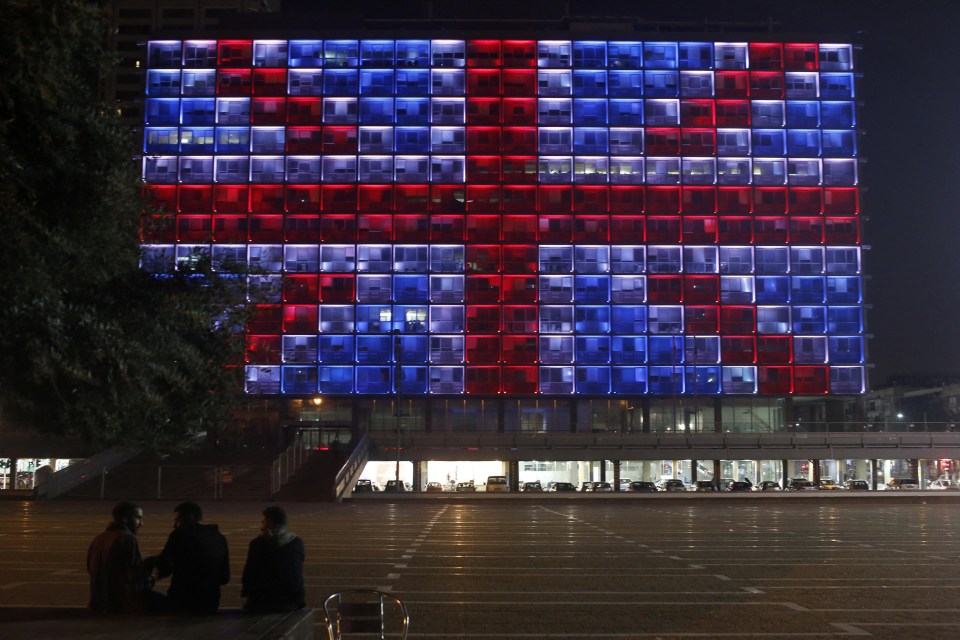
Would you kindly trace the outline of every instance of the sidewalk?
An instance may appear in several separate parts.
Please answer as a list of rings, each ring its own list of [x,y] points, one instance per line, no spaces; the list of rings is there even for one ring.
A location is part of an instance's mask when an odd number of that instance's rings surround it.
[[[0,638],[96,638],[106,640],[214,640],[223,639],[260,640],[312,640],[314,636],[314,609],[304,609],[286,614],[248,615],[237,609],[221,610],[217,615],[207,616],[172,615],[106,616],[93,615],[84,609],[44,607],[0,607]]]

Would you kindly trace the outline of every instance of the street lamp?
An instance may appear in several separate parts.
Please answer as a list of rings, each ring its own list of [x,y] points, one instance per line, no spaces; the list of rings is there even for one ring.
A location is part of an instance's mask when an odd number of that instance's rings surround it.
[[[396,441],[396,455],[395,478],[397,490],[401,490],[400,479],[401,443],[401,393],[400,389],[401,375],[400,352],[401,354],[401,342],[399,331],[395,329],[394,331],[393,352],[395,369],[394,376],[394,402]]]

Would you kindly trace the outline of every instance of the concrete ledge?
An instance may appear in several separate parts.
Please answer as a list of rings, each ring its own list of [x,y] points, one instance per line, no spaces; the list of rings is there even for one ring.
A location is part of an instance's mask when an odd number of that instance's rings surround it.
[[[217,615],[205,616],[152,614],[136,615],[95,615],[84,609],[47,607],[0,607],[0,638],[96,638],[110,640],[218,640],[222,639],[261,640],[312,640],[314,636],[314,610],[309,608],[287,613],[259,615],[247,614],[238,609],[221,609]]]

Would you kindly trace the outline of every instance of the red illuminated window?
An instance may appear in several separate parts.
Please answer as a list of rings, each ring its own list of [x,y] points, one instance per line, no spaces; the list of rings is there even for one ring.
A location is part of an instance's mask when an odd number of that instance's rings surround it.
[[[466,167],[466,179],[469,184],[477,183],[482,184],[495,184],[500,182],[501,178],[501,158],[498,156],[468,156]]]
[[[502,279],[502,301],[506,303],[512,303],[519,304],[536,302],[537,298],[537,289],[536,276],[530,275],[504,275]]]
[[[570,216],[554,215],[553,216],[545,215],[540,217],[538,221],[539,231],[539,238],[542,242],[553,243],[567,243],[571,241],[573,233],[573,221]]]
[[[502,42],[502,59],[504,67],[526,68],[536,67],[536,42],[527,40],[523,41],[519,40],[506,40]]]
[[[755,332],[756,322],[756,317],[755,308],[750,306],[741,306],[721,306],[720,325],[721,333],[726,334],[751,334]]]
[[[501,217],[498,215],[466,215],[466,233],[467,241],[479,243],[486,242],[499,242],[501,234]]]
[[[790,394],[793,390],[793,371],[791,367],[787,366],[760,366],[757,373],[758,385],[758,389],[761,394]]]
[[[496,275],[467,275],[465,283],[465,295],[467,304],[496,303],[500,301],[500,276]]]
[[[213,241],[217,243],[242,243],[248,240],[247,219],[246,215],[215,215],[213,219]]]
[[[499,67],[501,62],[500,57],[500,41],[496,40],[471,40],[466,43],[466,55],[468,67]]]
[[[279,214],[273,214],[269,215],[253,215],[249,216],[249,231],[250,241],[256,243],[274,243],[283,241],[283,216]]]
[[[537,209],[537,191],[535,186],[515,186],[509,185],[503,187],[502,191],[503,205],[503,211],[508,213],[512,212],[517,213],[534,213]]]
[[[799,366],[794,368],[794,391],[799,394],[822,394],[827,393],[829,386],[829,380],[828,367]]]
[[[750,127],[750,103],[746,100],[716,100],[716,125],[719,127]]]
[[[285,98],[256,97],[252,99],[251,110],[251,122],[255,125],[283,125],[286,120],[286,102]]]
[[[578,215],[573,221],[574,235],[573,240],[577,243],[606,243],[611,240],[610,233],[610,219],[606,216],[584,215]],[[622,241],[618,236],[617,241]]]
[[[466,153],[471,154],[483,155],[490,154],[496,154],[500,153],[501,138],[500,133],[501,131],[499,127],[480,126],[468,126],[466,129]]]
[[[504,183],[513,184],[536,184],[538,177],[537,158],[533,156],[508,156],[503,158],[503,179]]]
[[[286,92],[287,86],[285,69],[253,69],[253,94],[263,96],[283,96]]]
[[[752,69],[777,71],[783,69],[783,45],[776,43],[751,43],[749,46],[749,54],[750,66]]]
[[[728,215],[747,214],[751,213],[752,200],[750,187],[719,187],[717,190],[717,212],[721,215]]]
[[[346,215],[324,214],[320,219],[320,226],[321,236],[320,241],[325,242],[355,242],[357,233],[356,217],[352,215]]]
[[[679,155],[680,151],[680,133],[679,129],[671,129],[649,128],[646,131],[645,148],[645,153],[652,156],[675,155]]]
[[[539,189],[539,211],[549,213],[570,213],[572,209],[572,186],[552,186],[541,186]]]
[[[501,101],[496,98],[469,97],[466,102],[466,123],[469,125],[498,125],[501,121]]]
[[[340,275],[328,275],[322,274],[319,276],[320,290],[320,301],[326,303],[350,303],[355,301],[355,280],[354,275],[350,274]]]
[[[307,275],[287,274],[283,280],[283,301],[286,303],[317,303],[319,300],[319,281],[317,275]]]
[[[501,92],[500,85],[500,71],[495,69],[470,69],[467,71],[466,84],[466,89],[467,95],[474,96],[499,96]]]
[[[501,338],[497,335],[467,335],[465,342],[465,359],[468,364],[496,364],[500,361],[501,345]]]
[[[630,216],[612,215],[610,221],[610,236],[613,241],[619,243],[641,243],[645,242],[646,219],[642,216]]]
[[[608,198],[608,187],[580,186],[574,187],[574,211],[578,213],[603,213],[607,212],[609,207]]]
[[[467,187],[467,205],[466,207],[468,212],[498,212],[501,208],[501,193],[500,188],[496,186],[473,185]],[[499,158],[498,163],[497,167],[499,167]]]
[[[651,243],[668,244],[680,243],[681,239],[681,220],[679,216],[670,217],[658,216],[650,216],[647,218],[646,231],[647,241]]]
[[[759,336],[757,339],[757,362],[763,364],[788,364],[792,361],[793,351],[792,338],[789,336]]]
[[[715,275],[686,275],[684,279],[683,301],[688,304],[716,304],[719,300],[719,276]]]
[[[494,366],[487,366],[481,367],[467,366],[465,372],[465,391],[469,394],[497,394],[500,390],[500,379],[501,371],[500,367]]]
[[[534,242],[537,240],[537,217],[532,215],[516,216],[507,215],[502,218],[502,237],[505,242],[517,242],[521,243]]]
[[[821,244],[823,241],[823,219],[818,217],[790,217],[789,239],[791,243],[814,244]]]
[[[793,214],[805,214],[818,215],[823,212],[822,194],[820,188],[815,188],[794,187],[789,189],[789,212]]]
[[[536,154],[538,150],[537,135],[537,129],[533,127],[505,127],[502,132],[502,146],[504,153],[509,155],[522,154]]]
[[[824,191],[824,212],[830,214],[855,214],[859,212],[858,197],[858,190],[854,188],[826,188]]]
[[[715,94],[717,98],[745,98],[749,96],[749,81],[748,72],[744,71],[715,71]],[[733,125],[721,125],[719,114],[721,106],[718,101],[718,126],[735,126]]]
[[[500,307],[496,305],[467,305],[466,310],[466,326],[467,333],[486,334],[497,334],[500,330]]]
[[[318,329],[318,320],[319,318],[317,305],[283,305],[283,332],[289,334],[294,334],[315,333]]]
[[[754,212],[759,215],[784,214],[787,209],[787,191],[785,187],[758,187],[754,189],[753,202]]]
[[[319,185],[291,185],[287,187],[285,201],[282,206],[289,212],[296,213],[319,212],[321,202],[320,189]],[[251,194],[251,201],[257,203],[253,205],[252,211],[262,211],[273,210],[272,207],[276,206],[276,188],[271,186],[263,189],[253,186]]]
[[[647,285],[648,289],[647,294],[648,301],[652,304],[680,304],[683,300],[683,276],[679,275],[652,275],[648,277]]]
[[[496,273],[500,271],[501,255],[501,249],[499,245],[484,245],[470,244],[465,247],[465,255],[466,271],[469,273]]]
[[[321,241],[321,230],[320,217],[317,215],[287,215],[284,219],[284,237],[286,242],[313,243],[317,243]]]
[[[466,201],[465,187],[460,185],[433,185],[430,190],[430,195],[429,210],[441,212],[461,212],[465,211],[465,199]]]
[[[754,364],[756,359],[755,352],[755,338],[748,336],[731,336],[725,335],[721,337],[721,358],[724,363],[737,364]],[[724,331],[723,322],[721,322],[721,331]]]
[[[366,214],[357,216],[357,241],[362,242],[377,243],[393,241],[393,220],[391,215],[376,215]]]
[[[212,199],[213,189],[211,185],[182,185],[179,191],[179,211],[186,213],[209,213],[212,208]]]
[[[426,185],[397,185],[395,189],[395,210],[398,212],[424,212],[428,209],[429,191],[429,187]]]
[[[464,242],[465,224],[464,215],[431,215],[429,219],[430,221],[430,241],[444,243],[460,243]]]
[[[429,224],[429,217],[425,214],[419,215],[397,215],[394,219],[394,231],[395,237],[401,239],[402,242],[423,243],[428,242],[430,233]]]
[[[754,99],[782,99],[784,95],[784,77],[783,73],[770,71],[755,71],[750,73],[750,96]]]
[[[322,210],[326,212],[336,212],[351,213],[356,210],[357,200],[357,189],[356,185],[336,185],[324,184],[321,189],[321,194]]]
[[[288,127],[286,131],[286,149],[287,153],[296,154],[320,154],[324,149],[323,141],[326,136],[322,135],[320,127]],[[354,131],[354,142],[357,134]]]
[[[824,239],[827,244],[856,244],[860,242],[859,223],[857,217],[827,217],[825,221],[824,230]]]
[[[719,312],[717,306],[687,306],[684,313],[685,327],[685,333],[692,335],[717,334],[719,326]]]
[[[650,214],[678,213],[680,210],[680,199],[681,192],[680,187],[648,187],[646,193],[646,211]]]
[[[743,217],[719,217],[717,225],[717,239],[720,244],[750,244],[753,240],[753,227],[751,218]]]
[[[715,187],[703,187],[695,186],[693,187],[683,187],[682,194],[682,211],[686,214],[714,214],[717,210],[717,198]]]
[[[711,100],[681,100],[680,105],[680,122],[683,127],[711,127],[716,126],[715,102]]]
[[[712,129],[684,128],[681,133],[681,154],[685,155],[706,156],[711,156],[716,154],[716,132]]]
[[[816,70],[818,67],[818,46],[815,44],[793,43],[788,43],[784,45],[784,68],[787,70]]]
[[[304,98],[294,97],[289,97],[287,104],[287,123],[294,125],[320,125],[322,122],[322,103],[321,98],[317,97]]]
[[[361,212],[388,212],[393,210],[394,196],[392,187],[388,185],[368,184],[359,185],[358,192],[358,205],[357,210]]]
[[[211,215],[176,215],[177,233],[177,242],[209,242],[211,237],[212,223]]]
[[[787,244],[787,222],[786,217],[757,217],[754,221],[754,239],[759,244]]]
[[[245,362],[249,364],[258,364],[262,365],[277,364],[281,362],[282,351],[281,350],[281,337],[278,335],[248,335],[246,339]]]
[[[502,385],[504,393],[509,394],[529,394],[536,393],[537,389],[537,371],[536,367],[515,367],[505,366],[502,370]],[[506,344],[504,348],[506,351]]]
[[[251,94],[252,85],[250,69],[222,69],[217,72],[217,92],[219,96],[228,97],[243,96],[247,96]]]
[[[281,305],[257,305],[254,309],[247,323],[246,330],[248,334],[280,334],[283,321],[283,314]]]
[[[509,69],[504,69],[502,75],[503,95],[508,96],[528,96],[536,93],[537,76],[535,70]]]
[[[223,67],[250,67],[252,64],[252,41],[248,40],[221,40],[218,45],[218,66]]]
[[[537,120],[537,107],[536,100],[532,98],[504,98],[502,105],[502,121],[504,125],[511,126],[536,125]],[[535,153],[536,149],[529,151],[519,151],[519,153]],[[518,153],[517,151],[504,150],[510,153]]]
[[[321,152],[327,154],[353,154],[357,153],[357,131],[356,127],[350,127],[328,126],[323,128]]]
[[[682,222],[682,232],[685,243],[712,244],[717,241],[717,219],[713,217],[698,217],[684,216]]]

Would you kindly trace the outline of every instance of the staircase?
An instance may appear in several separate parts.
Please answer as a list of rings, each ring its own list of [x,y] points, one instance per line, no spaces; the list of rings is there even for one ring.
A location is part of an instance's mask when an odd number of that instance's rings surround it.
[[[349,450],[341,449],[332,449],[325,451],[315,451],[290,479],[274,496],[274,500],[281,501],[307,502],[312,501],[334,501],[334,488],[336,476],[349,456]]]

